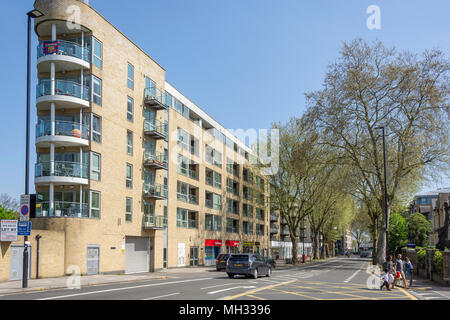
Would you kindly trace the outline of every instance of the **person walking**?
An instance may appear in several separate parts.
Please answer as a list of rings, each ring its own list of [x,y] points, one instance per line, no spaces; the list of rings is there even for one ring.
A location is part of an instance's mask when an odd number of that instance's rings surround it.
[[[393,258],[390,254],[387,258],[386,262],[384,263],[383,268],[384,270],[388,270],[388,272],[394,279],[392,282],[392,289],[396,288],[395,287],[395,265],[393,262]]]
[[[405,257],[404,268],[404,272],[407,280],[409,280],[409,287],[412,287],[413,277],[413,266],[408,257]]]
[[[402,282],[403,280],[404,288],[407,289],[408,289],[408,287],[404,270],[404,262],[402,259],[402,255],[398,253],[397,258],[395,265],[396,265],[397,276],[395,282],[396,280],[401,278]]]

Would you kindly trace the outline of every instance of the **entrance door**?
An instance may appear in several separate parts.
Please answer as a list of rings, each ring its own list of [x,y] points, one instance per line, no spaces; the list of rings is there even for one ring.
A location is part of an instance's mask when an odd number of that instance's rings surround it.
[[[150,253],[149,238],[139,237],[126,237],[125,244],[126,263],[125,270],[126,274],[133,273],[149,272],[150,260]]]
[[[185,248],[186,244],[184,243],[178,243],[178,267],[185,266],[185,258],[186,250]]]
[[[10,281],[22,280],[23,276],[23,257],[24,245],[11,245],[10,250]],[[30,279],[31,269],[31,257],[32,247],[28,245],[28,279]]]
[[[198,247],[191,247],[190,250],[190,266],[198,266]]]
[[[96,245],[89,245],[87,249],[87,274],[90,275],[94,275],[99,274],[99,263],[100,247]]]

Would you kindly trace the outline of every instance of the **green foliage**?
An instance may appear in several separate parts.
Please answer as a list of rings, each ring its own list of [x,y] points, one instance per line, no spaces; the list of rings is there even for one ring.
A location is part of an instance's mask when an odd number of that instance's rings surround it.
[[[422,248],[417,253],[417,258],[419,265],[423,268],[425,268],[426,262],[426,250]]]
[[[443,257],[442,252],[438,251],[436,251],[434,255],[432,260],[433,266],[434,268],[441,277],[443,276]]]
[[[406,245],[408,237],[408,229],[405,218],[401,215],[397,213],[390,214],[389,225],[389,238],[388,236],[389,243],[389,247],[393,249],[395,253],[401,247]]]
[[[428,235],[432,230],[432,226],[430,222],[420,213],[413,213],[407,218],[408,236],[411,242],[421,246],[426,246],[428,243]]]
[[[6,210],[1,204],[0,206],[0,220],[18,220],[19,218],[19,217],[18,213],[17,213],[12,210]]]

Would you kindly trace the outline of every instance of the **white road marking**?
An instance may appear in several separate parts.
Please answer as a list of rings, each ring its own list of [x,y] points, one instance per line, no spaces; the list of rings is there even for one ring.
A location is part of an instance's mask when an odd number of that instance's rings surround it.
[[[202,288],[201,289],[201,290],[213,288],[218,287],[233,285],[236,285],[236,282],[231,283],[225,284],[220,285],[210,286]]]
[[[178,295],[181,293],[171,293],[173,294],[169,294],[160,296],[154,297],[143,299],[141,300],[152,300],[156,299],[170,296]]]
[[[110,292],[125,290],[141,288],[148,287],[165,285],[172,284],[197,281],[210,280],[214,278],[200,278],[202,279],[184,280],[174,281],[168,282],[151,284],[136,286],[120,288],[110,289],[80,293],[67,295],[51,297],[38,299],[39,300],[50,300],[64,298],[79,296]]]
[[[344,283],[347,283],[351,281],[365,266],[366,264],[365,262],[361,267],[360,269],[359,269],[348,278],[345,281],[344,279]]]
[[[271,280],[265,279],[261,279],[263,280],[259,280],[261,281],[275,283],[281,283],[278,281]]]
[[[235,287],[223,289],[215,291],[209,292],[207,293],[210,294],[214,294],[226,291],[237,289],[253,289],[257,287],[253,286],[241,286],[239,287]]]

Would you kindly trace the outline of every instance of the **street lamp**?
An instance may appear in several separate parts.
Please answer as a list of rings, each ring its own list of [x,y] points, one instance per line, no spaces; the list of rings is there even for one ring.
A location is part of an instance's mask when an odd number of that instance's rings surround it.
[[[44,14],[38,10],[34,9],[27,13],[28,20],[27,39],[27,95],[26,118],[26,148],[25,189],[25,195],[29,195],[29,158],[30,130],[30,87],[31,77],[30,73],[31,55],[31,19],[38,18],[44,16]],[[27,289],[28,285],[28,236],[24,236],[24,240],[23,263],[23,268],[22,287]]]
[[[385,131],[385,127],[383,126],[379,126],[381,127],[376,127],[375,130],[382,130],[383,144],[383,149],[384,169],[384,205],[385,225],[386,231],[385,229],[386,247],[386,253],[388,250],[388,232],[389,220],[387,206],[387,188],[386,159],[386,152]]]

